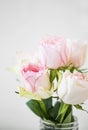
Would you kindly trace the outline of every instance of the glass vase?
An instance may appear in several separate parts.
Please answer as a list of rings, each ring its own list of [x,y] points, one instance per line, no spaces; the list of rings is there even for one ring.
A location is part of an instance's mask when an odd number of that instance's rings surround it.
[[[57,124],[56,124],[42,120],[40,120],[40,130],[78,130],[78,121],[77,117],[74,117],[74,121],[69,123]]]

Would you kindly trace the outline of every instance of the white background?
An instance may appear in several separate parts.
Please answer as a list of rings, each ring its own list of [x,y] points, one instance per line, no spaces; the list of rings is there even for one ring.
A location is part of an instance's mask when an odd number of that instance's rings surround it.
[[[37,130],[39,125],[39,118],[34,115],[27,107],[25,103],[27,100],[16,95],[15,92],[17,84],[15,79],[17,78],[14,75],[7,71],[7,68],[15,64],[15,55],[17,51],[27,51],[32,52],[36,50],[38,45],[41,38],[46,36],[49,35],[54,35],[61,36],[73,39],[79,39],[88,40],[88,1],[86,0],[0,0],[0,130]],[[79,130],[87,130],[88,128],[88,115],[84,112],[80,111],[76,111],[76,114],[79,120],[80,128]],[[88,67],[88,63],[86,61],[86,67]]]

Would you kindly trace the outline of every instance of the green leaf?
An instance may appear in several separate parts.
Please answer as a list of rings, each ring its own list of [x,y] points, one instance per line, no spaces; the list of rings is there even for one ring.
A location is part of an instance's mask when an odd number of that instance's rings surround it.
[[[52,107],[52,97],[50,97],[46,99],[41,100],[44,102],[46,109],[47,113]]]
[[[64,118],[65,120],[67,118],[70,113],[71,115],[71,120],[68,122],[70,122],[74,121],[72,113],[73,112],[72,109],[72,105],[69,105]]]
[[[88,113],[88,111],[84,110],[81,105],[78,104],[73,106],[80,110],[82,110]]]
[[[72,113],[70,112],[66,117],[64,121],[62,122],[64,123],[68,123],[72,121]]]
[[[29,108],[38,116],[42,118],[46,117],[45,116],[43,113],[41,108],[40,105],[39,101],[35,100],[31,99],[33,100],[31,100],[26,103]]]
[[[49,112],[51,119],[55,122],[59,121],[57,120],[55,120],[58,114],[58,111],[60,107],[60,102],[59,101],[57,102],[56,103]]]
[[[40,104],[43,111],[45,115],[46,119],[47,119],[51,120],[49,112],[52,107],[52,97],[50,97],[46,99],[42,99],[42,101],[40,101]]]
[[[82,106],[78,104],[77,105],[73,105],[78,109],[83,110]]]
[[[48,115],[46,107],[44,102],[43,101],[42,99],[41,101],[39,101],[40,106],[46,118],[47,119],[48,119]]]
[[[69,123],[73,121],[74,121],[74,119],[72,113],[73,112],[72,109],[72,105],[66,104],[68,105],[67,109],[64,114],[64,116],[62,113],[61,117],[62,115],[61,119],[63,116],[63,119],[61,123]]]

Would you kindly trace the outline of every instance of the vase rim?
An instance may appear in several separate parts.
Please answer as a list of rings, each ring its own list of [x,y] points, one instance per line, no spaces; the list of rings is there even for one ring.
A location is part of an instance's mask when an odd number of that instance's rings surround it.
[[[76,116],[72,116],[74,117],[74,121],[73,121],[69,123],[62,123],[64,124],[60,123],[48,122],[46,121],[48,120],[44,120],[42,119],[40,120],[44,123],[47,123],[47,125],[53,125],[51,126],[56,125],[66,125],[70,124],[68,125],[74,124],[78,124],[78,120]]]

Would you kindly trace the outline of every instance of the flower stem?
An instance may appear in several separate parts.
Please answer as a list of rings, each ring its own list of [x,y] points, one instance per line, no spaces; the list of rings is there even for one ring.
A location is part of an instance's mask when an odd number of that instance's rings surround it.
[[[60,119],[60,123],[62,123],[64,119],[64,117],[69,106],[70,105],[64,104],[63,108],[65,108],[65,110],[63,114],[62,114]]]

